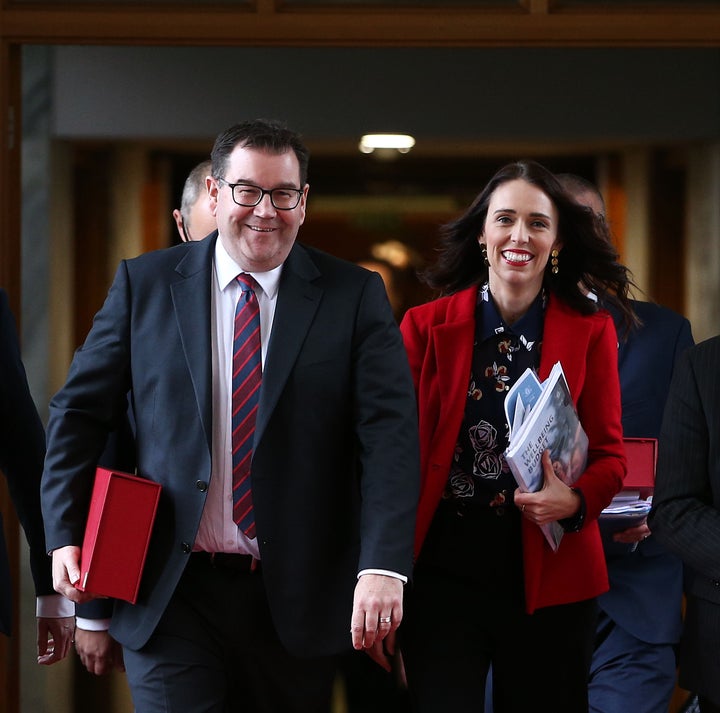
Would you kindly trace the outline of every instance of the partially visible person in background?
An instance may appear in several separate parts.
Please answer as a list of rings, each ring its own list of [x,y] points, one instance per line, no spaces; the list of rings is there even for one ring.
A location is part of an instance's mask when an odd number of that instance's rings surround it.
[[[211,174],[211,162],[209,159],[199,164],[191,170],[184,184],[181,201],[181,208],[173,210],[172,214],[180,237],[183,242],[188,242],[202,239],[217,229],[214,211],[211,205],[207,187],[207,179]]]
[[[416,561],[400,634],[412,704],[416,712],[482,711],[486,672],[492,663],[494,705],[498,712],[548,711],[578,713],[589,710],[587,689],[596,619],[596,597],[607,590],[608,582],[597,518],[621,487],[625,471],[617,361],[617,335],[611,316],[588,299],[579,281],[586,281],[601,299],[615,302],[631,322],[627,294],[631,282],[600,222],[570,199],[550,171],[530,160],[503,166],[459,219],[445,226],[437,263],[427,272],[428,284],[442,294],[436,301],[408,310],[401,324],[416,389],[419,412],[422,484],[415,538]],[[544,488],[534,493],[520,493],[504,457],[509,432],[504,412],[505,395],[526,368],[535,368],[543,381],[559,360],[589,442],[587,467],[571,488],[554,474],[547,450],[543,455]],[[565,533],[557,553],[550,548],[539,526],[558,521]]]
[[[37,642],[38,664],[50,665],[63,659],[70,649],[74,628],[74,604],[55,592],[52,584],[51,563],[46,550],[40,499],[40,487],[45,451],[45,436],[43,426],[31,396],[21,356],[15,321],[10,308],[6,292],[0,288],[0,466],[6,478],[11,498],[30,548],[30,567],[37,597]],[[9,636],[11,632],[12,607],[10,573],[1,512],[0,515],[0,632]]]
[[[679,358],[669,391],[660,434],[656,484],[649,522],[654,537],[684,561],[686,612],[679,650],[679,686],[697,693],[701,713],[720,713],[720,335],[687,349]]]
[[[606,556],[610,585],[609,591],[598,597],[599,613],[589,688],[590,711],[594,713],[616,713],[621,710],[636,713],[667,713],[675,687],[676,675],[675,647],[679,641],[682,627],[682,564],[680,559],[666,550],[652,535],[647,523],[615,534],[614,540],[634,545],[621,554],[614,552]],[[653,303],[631,300],[632,307],[640,323],[626,332],[623,328],[619,312],[611,305],[607,306],[615,321],[619,337],[618,356],[624,436],[634,438],[658,438],[665,404],[674,369],[680,354],[694,343],[688,319],[669,309]],[[601,220],[606,220],[603,196],[594,184],[575,174],[559,174],[558,180],[576,201],[589,209]]]

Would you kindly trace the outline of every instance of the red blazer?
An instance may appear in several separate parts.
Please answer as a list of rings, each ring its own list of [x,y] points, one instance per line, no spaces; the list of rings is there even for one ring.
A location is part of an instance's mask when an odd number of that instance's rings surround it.
[[[597,596],[608,589],[607,571],[597,521],[600,513],[622,486],[626,468],[622,437],[620,392],[617,365],[617,335],[611,316],[603,311],[591,316],[581,315],[551,294],[546,310],[539,376],[545,380],[555,362],[560,361],[589,442],[588,467],[575,484],[585,496],[587,511],[584,526],[579,533],[566,533],[556,554],[551,550],[538,526],[522,519],[526,605],[529,614],[538,608],[583,600]],[[416,523],[415,556],[419,552],[445,486],[464,411],[470,373],[475,329],[475,310],[478,288],[473,287],[409,310],[402,321],[401,328],[413,375],[418,402],[421,452],[422,487]]]

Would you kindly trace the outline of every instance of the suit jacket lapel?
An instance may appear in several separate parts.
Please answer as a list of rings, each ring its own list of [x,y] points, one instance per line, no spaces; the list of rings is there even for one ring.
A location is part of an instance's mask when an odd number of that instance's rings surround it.
[[[208,448],[212,448],[212,401],[211,288],[213,257],[217,233],[212,237],[207,238],[187,252],[176,267],[176,272],[182,277],[170,286],[174,308],[185,359],[191,378],[200,417],[206,437]]]
[[[284,388],[319,305],[324,290],[311,282],[321,275],[319,271],[302,246],[295,244],[285,263],[281,276],[272,330],[263,372],[263,381],[256,423],[255,446],[259,443],[272,413]]]

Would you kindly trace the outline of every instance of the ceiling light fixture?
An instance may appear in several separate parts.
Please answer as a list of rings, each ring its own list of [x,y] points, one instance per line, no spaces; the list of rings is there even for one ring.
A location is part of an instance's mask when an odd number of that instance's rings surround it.
[[[366,134],[361,137],[359,147],[360,151],[367,154],[372,153],[377,149],[392,150],[402,154],[408,153],[415,144],[415,140],[412,136],[405,134]]]

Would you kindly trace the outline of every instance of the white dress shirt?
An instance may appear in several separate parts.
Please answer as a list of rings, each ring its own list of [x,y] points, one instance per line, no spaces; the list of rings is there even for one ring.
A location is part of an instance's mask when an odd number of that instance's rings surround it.
[[[199,528],[193,549],[206,551],[250,554],[259,559],[259,549],[256,538],[248,539],[233,520],[231,419],[232,403],[232,370],[234,315],[241,289],[235,278],[243,271],[229,255],[218,238],[216,245],[214,260],[214,279],[211,286],[213,418],[212,461],[212,475]],[[282,265],[270,271],[251,274],[261,288],[256,291],[260,315],[261,335],[261,358],[264,366],[276,306],[279,280],[282,270]]]

